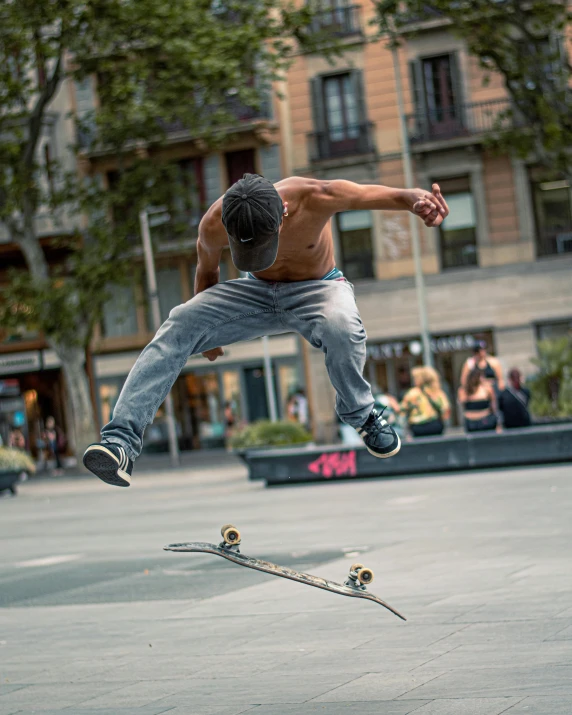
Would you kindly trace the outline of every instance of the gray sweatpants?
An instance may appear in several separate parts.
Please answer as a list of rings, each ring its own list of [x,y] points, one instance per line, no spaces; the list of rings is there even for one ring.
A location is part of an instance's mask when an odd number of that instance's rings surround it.
[[[141,451],[144,430],[154,417],[190,355],[237,342],[294,331],[302,335],[310,344],[324,352],[326,368],[337,394],[336,410],[342,420],[355,427],[362,425],[369,415],[374,403],[370,387],[362,375],[366,357],[366,333],[357,308],[352,285],[345,280],[317,280],[294,282],[275,282],[247,279],[237,279],[218,284],[198,294],[186,303],[174,308],[149,345],[144,349],[130,372],[116,404],[111,421],[102,428],[102,439],[122,445],[131,459],[137,458]]]

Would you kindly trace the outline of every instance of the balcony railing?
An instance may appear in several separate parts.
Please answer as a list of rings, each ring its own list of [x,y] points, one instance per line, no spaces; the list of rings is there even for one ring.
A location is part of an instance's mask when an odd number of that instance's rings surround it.
[[[360,19],[360,6],[356,5],[327,9],[316,13],[310,26],[310,31],[315,33],[320,32],[329,32],[338,37],[348,37],[354,35],[361,35],[362,31]]]
[[[312,162],[356,155],[361,155],[375,152],[375,146],[373,138],[373,124],[370,122],[357,125],[350,125],[317,132],[308,133],[309,153],[310,161]]]
[[[572,254],[572,225],[564,226],[556,231],[539,231],[536,242],[537,246],[537,255],[540,257],[545,256],[565,254]]]
[[[232,97],[227,100],[225,110],[236,120],[236,128],[240,129],[241,124],[245,124],[257,120],[266,120],[271,119],[272,115],[271,103],[270,99],[264,100],[258,108],[249,107]],[[97,129],[94,121],[89,124],[79,125],[77,131],[77,137],[78,145],[81,150],[88,151],[93,147],[97,137]],[[171,134],[177,132],[184,132],[188,129],[183,120],[178,120],[166,122],[159,118],[157,121],[158,126],[164,132]],[[208,111],[203,107],[202,111],[208,116]]]
[[[510,106],[508,100],[501,99],[481,103],[457,104],[407,115],[406,119],[410,142],[415,143],[446,140],[456,138],[468,137],[486,133],[491,131],[495,128],[497,120]],[[508,126],[511,120],[507,117],[501,120],[502,126]]]

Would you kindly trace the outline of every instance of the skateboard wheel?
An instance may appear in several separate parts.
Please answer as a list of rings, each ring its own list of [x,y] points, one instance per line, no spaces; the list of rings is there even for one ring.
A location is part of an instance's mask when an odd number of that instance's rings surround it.
[[[224,536],[225,531],[230,528],[235,528],[234,525],[230,524],[225,524],[221,529],[221,536],[225,537]]]
[[[239,530],[235,527],[231,525],[226,528],[222,535],[225,543],[231,545],[240,543],[240,534]]]
[[[374,578],[374,574],[371,569],[362,567],[358,573],[358,579],[362,585],[370,584]]]
[[[359,571],[364,568],[364,565],[360,563],[354,563],[350,568],[350,572],[355,571]]]

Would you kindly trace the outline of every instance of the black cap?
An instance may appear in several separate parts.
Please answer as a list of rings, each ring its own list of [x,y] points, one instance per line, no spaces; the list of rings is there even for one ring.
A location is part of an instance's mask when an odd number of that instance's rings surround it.
[[[473,350],[475,353],[480,351],[481,350],[486,350],[487,348],[487,344],[485,341],[481,340],[475,340],[473,347]]]
[[[253,272],[262,271],[268,268],[275,262],[278,250],[279,231],[283,215],[283,202],[273,184],[262,176],[255,174],[244,174],[243,178],[231,186],[224,195],[222,205],[222,221],[228,235],[232,259],[238,270]]]

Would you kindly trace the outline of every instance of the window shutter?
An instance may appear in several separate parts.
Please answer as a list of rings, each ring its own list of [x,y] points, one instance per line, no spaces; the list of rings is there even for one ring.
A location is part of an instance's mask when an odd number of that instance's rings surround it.
[[[461,73],[459,56],[458,52],[452,52],[449,57],[451,72],[451,77],[453,92],[454,116],[460,126],[466,126],[465,108],[464,106],[463,87],[461,79]]]
[[[323,79],[320,75],[311,79],[310,83],[314,128],[315,132],[323,132],[326,128],[326,119],[323,95],[322,86],[323,88]]]
[[[363,78],[363,74],[361,70],[351,70],[351,78],[352,88],[358,109],[359,124],[364,125],[368,120],[366,103],[365,98],[365,92]]]
[[[417,137],[422,138],[428,129],[427,124],[427,117],[424,88],[422,65],[421,60],[419,59],[409,62],[409,72],[411,95],[415,114],[413,123],[408,127],[414,132]]]

